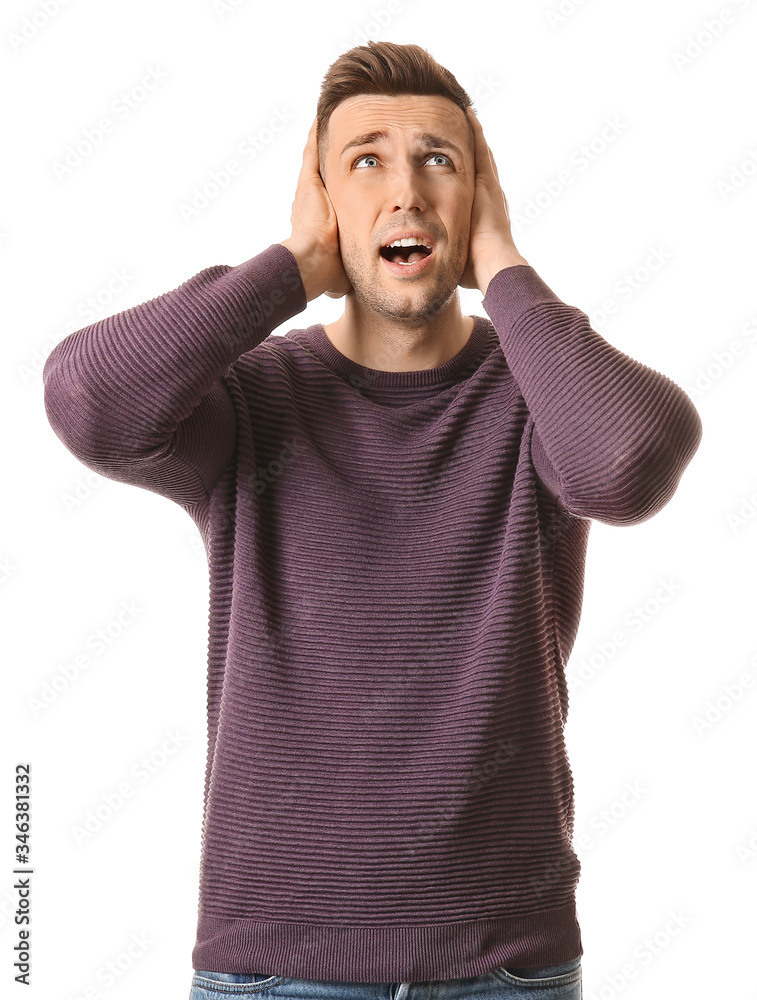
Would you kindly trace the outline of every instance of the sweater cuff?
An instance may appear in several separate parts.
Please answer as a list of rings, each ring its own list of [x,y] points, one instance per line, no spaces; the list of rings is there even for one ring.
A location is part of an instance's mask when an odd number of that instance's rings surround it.
[[[530,265],[514,265],[498,271],[490,281],[483,301],[483,305],[496,328],[503,331],[512,329],[518,317],[534,306],[546,303],[564,303],[544,281]]]
[[[266,325],[270,332],[307,307],[307,299],[298,264],[293,254],[285,247],[275,242],[266,249],[234,268],[240,276],[249,278],[258,292],[264,314],[268,321]]]

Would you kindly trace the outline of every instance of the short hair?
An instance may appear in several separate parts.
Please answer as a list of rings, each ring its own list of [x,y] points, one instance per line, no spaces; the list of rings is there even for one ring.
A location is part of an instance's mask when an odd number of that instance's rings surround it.
[[[465,113],[472,100],[450,71],[437,62],[425,49],[415,44],[401,44],[384,41],[370,41],[365,45],[359,45],[342,54],[329,68],[322,81],[316,114],[319,161],[322,168],[323,142],[327,139],[329,119],[338,104],[351,97],[366,94],[397,96],[403,95],[442,96],[451,100]]]

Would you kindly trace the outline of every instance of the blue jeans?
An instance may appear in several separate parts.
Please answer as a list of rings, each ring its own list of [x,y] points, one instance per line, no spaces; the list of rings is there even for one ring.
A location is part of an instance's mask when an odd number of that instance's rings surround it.
[[[522,968],[503,967],[475,977],[427,982],[375,983],[311,980],[251,973],[223,973],[195,970],[189,1000],[227,1000],[230,996],[244,1000],[391,1000],[505,1000],[582,1000],[581,958],[569,962],[551,966]]]

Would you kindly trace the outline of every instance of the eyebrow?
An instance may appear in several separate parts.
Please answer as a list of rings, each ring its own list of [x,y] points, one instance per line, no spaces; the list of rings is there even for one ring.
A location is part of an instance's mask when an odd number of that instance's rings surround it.
[[[367,145],[372,145],[389,140],[389,133],[385,130],[378,130],[357,136],[348,142],[341,151],[340,159],[351,149]],[[423,143],[428,147],[442,147],[450,149],[457,154],[460,159],[465,158],[459,147],[448,139],[429,133],[417,131],[413,135],[414,139]]]

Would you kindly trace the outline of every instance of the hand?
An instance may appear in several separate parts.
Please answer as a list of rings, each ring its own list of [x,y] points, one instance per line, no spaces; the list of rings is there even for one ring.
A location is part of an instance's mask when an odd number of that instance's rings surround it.
[[[308,301],[324,293],[336,299],[351,291],[351,285],[344,270],[341,258],[336,214],[319,172],[316,132],[316,120],[309,131],[291,214],[292,236],[280,242],[296,257]]]
[[[504,267],[528,263],[516,249],[512,237],[507,201],[499,182],[497,167],[490,149],[484,137],[482,127],[472,108],[468,107],[467,113],[473,127],[475,142],[475,164],[476,168],[474,201],[472,206],[468,261],[465,271],[459,283],[462,287],[477,288],[485,295],[490,279]]]

